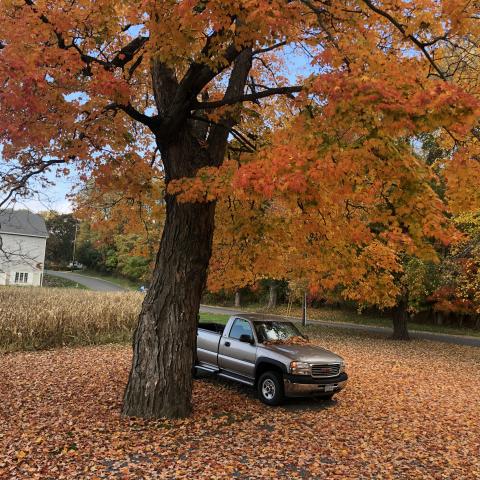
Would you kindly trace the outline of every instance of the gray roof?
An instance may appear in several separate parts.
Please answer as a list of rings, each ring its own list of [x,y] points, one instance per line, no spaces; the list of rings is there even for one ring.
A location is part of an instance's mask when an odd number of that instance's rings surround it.
[[[24,235],[42,237],[48,237],[48,233],[45,222],[42,216],[33,213],[27,210],[17,210],[8,209],[4,210],[0,210],[0,233],[8,233],[20,235]]]

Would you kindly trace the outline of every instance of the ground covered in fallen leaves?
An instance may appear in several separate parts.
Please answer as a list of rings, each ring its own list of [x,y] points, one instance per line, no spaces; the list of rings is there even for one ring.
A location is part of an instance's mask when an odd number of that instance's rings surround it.
[[[330,402],[315,400],[291,400],[282,408],[269,408],[260,403],[251,389],[206,378],[195,382],[193,417],[186,420],[150,422],[124,419],[119,415],[122,394],[130,363],[130,348],[123,346],[68,348],[43,352],[6,354],[0,357],[0,478],[5,479],[236,479],[480,479],[480,349],[425,342],[403,343],[326,333],[323,339],[314,340],[346,357],[351,379],[346,389]]]

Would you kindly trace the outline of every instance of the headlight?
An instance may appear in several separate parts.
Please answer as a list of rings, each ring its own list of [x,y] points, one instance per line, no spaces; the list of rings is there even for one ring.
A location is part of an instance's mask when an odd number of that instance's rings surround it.
[[[311,371],[310,364],[302,362],[298,362],[294,361],[290,363],[290,373],[296,375],[311,375]]]
[[[346,368],[346,364],[344,360],[343,359],[340,363],[340,368],[339,373],[340,373],[344,372]]]

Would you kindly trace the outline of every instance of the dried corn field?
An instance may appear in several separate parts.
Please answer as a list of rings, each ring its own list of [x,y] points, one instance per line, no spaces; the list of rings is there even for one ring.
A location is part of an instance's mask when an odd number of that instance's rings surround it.
[[[69,345],[91,345],[126,340],[130,338],[135,325],[143,296],[139,293],[132,292],[118,293],[108,293],[56,288],[51,289],[16,287],[0,288],[0,350],[5,351],[39,349]]]

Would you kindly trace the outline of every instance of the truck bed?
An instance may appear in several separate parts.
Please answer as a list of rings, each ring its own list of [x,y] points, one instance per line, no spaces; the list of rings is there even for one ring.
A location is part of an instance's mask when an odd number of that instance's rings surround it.
[[[198,326],[199,329],[207,330],[211,332],[217,333],[221,335],[225,329],[225,325],[211,322],[212,323],[199,323]]]
[[[221,324],[213,323],[199,323],[197,337],[197,360],[199,364],[213,368],[218,368],[218,351],[219,345],[225,326]]]

